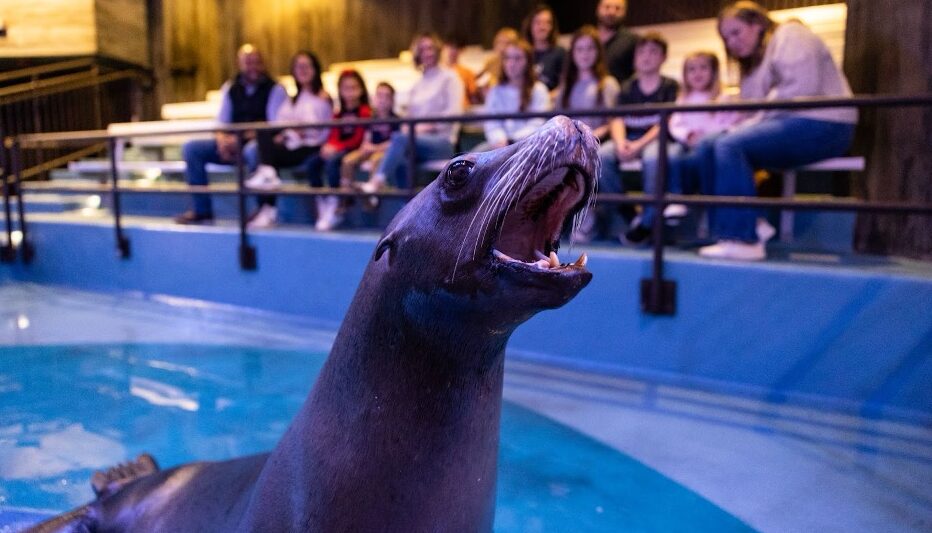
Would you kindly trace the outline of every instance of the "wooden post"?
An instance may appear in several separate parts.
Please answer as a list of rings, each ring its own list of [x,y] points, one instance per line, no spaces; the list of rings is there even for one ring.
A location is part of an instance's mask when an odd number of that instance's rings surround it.
[[[860,94],[913,94],[928,93],[932,84],[932,46],[928,37],[932,31],[932,13],[927,0],[848,0],[845,54],[845,70],[854,92]],[[868,200],[906,201],[932,203],[932,108],[910,108],[862,109],[853,152],[866,155],[867,171],[853,182],[855,194]],[[864,213],[857,216],[854,247],[859,252],[900,255],[932,260],[932,216],[914,215],[891,215]]]

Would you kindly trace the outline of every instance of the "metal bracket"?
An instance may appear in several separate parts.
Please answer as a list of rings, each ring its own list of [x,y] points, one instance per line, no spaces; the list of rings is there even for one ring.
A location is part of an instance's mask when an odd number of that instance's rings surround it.
[[[239,255],[240,265],[243,270],[253,271],[257,270],[257,252],[255,247],[247,244],[248,245],[240,245],[239,250]]]
[[[676,282],[671,280],[661,280],[659,301],[652,302],[652,292],[654,281],[650,278],[643,278],[640,283],[640,295],[641,309],[643,312],[657,315],[674,315],[676,311]]]

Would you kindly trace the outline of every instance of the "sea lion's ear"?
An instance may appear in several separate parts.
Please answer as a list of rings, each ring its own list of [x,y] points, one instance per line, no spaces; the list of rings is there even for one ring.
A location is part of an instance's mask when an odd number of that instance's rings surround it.
[[[394,234],[389,234],[381,239],[376,248],[373,258],[373,262],[378,262],[385,253],[389,251],[388,258],[389,266],[392,261],[392,256],[395,250],[396,246],[394,238]]]

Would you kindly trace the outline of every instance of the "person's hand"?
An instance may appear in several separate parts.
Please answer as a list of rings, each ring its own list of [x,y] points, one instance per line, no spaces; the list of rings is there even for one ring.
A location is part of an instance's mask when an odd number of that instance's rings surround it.
[[[217,132],[216,137],[217,149],[221,159],[225,161],[233,161],[236,159],[239,149],[237,139],[235,135],[223,132]]]
[[[635,142],[625,141],[617,145],[616,152],[620,161],[628,161],[637,158],[641,150]]]
[[[688,135],[686,140],[688,147],[694,147],[698,144],[702,137],[700,133],[695,131],[691,131]]]
[[[320,154],[324,159],[329,159],[335,156],[339,152],[334,146],[329,144],[325,144],[321,149]]]

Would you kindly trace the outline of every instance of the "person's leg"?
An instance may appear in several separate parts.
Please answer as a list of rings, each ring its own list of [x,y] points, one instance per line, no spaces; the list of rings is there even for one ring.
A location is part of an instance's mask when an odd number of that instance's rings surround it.
[[[648,144],[642,152],[642,163],[643,191],[646,195],[651,196],[659,192],[658,186],[659,182],[659,143],[655,141]],[[680,179],[679,164],[680,157],[683,152],[683,147],[678,142],[667,142],[667,148],[668,160],[665,191],[675,193],[682,193],[682,187]],[[656,211],[653,206],[649,204],[644,204],[641,216],[640,226],[649,228],[653,222]]]
[[[350,187],[355,181],[355,175],[358,167],[367,159],[365,153],[361,150],[355,150],[346,154],[343,158],[340,170],[340,187]]]
[[[714,194],[724,196],[756,196],[756,190],[753,175],[754,169],[767,167],[788,168],[802,165],[844,153],[850,145],[853,126],[844,124],[788,117],[769,119],[718,137],[714,143]],[[720,238],[750,242],[757,242],[756,223],[759,213],[757,209],[720,208],[714,210],[710,217],[712,233]]]
[[[444,135],[422,135],[417,137],[415,148],[415,160],[417,164],[427,161],[441,159],[449,159],[453,157],[454,149],[448,137]],[[409,168],[409,172],[405,172],[406,181],[399,183],[399,187],[410,187],[414,182]]]
[[[347,152],[345,151],[341,151],[324,160],[324,173],[326,177],[328,187],[335,188],[340,187],[340,172],[343,159]]]
[[[206,169],[206,163],[229,163],[222,160],[218,151],[216,141],[212,139],[199,139],[186,142],[182,148],[182,155],[186,165],[186,180],[189,185],[209,185]],[[200,217],[213,217],[211,200],[208,194],[194,194],[193,199],[193,213]]]
[[[407,134],[403,132],[396,132],[392,134],[391,141],[381,162],[370,178],[370,183],[376,183],[378,187],[387,182],[388,179],[394,179],[406,163],[409,144],[409,139]]]

